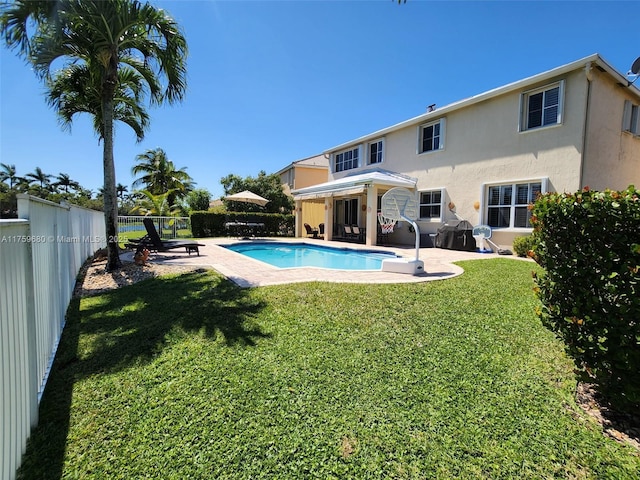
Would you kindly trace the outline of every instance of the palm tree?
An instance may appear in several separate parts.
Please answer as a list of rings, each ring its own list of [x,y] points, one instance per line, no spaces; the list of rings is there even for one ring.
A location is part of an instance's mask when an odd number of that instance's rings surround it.
[[[17,176],[16,166],[12,164],[11,165],[2,163],[0,163],[0,168],[2,169],[0,172],[0,181],[5,181],[9,180],[9,185],[10,189],[13,189],[15,184],[16,186],[22,178]]]
[[[124,200],[124,194],[128,191],[128,187],[118,183],[116,187],[117,194],[120,199],[123,200]]]
[[[171,194],[175,194],[175,192],[171,190],[160,194],[154,194],[147,190],[136,191],[139,198],[136,202],[136,206],[131,211],[132,213],[139,212],[146,216],[147,215],[162,216],[176,216],[180,211],[178,206],[169,202],[169,198]]]
[[[53,175],[45,174],[40,167],[36,167],[33,173],[26,173],[25,178],[31,183],[38,183],[41,190],[48,188],[50,183],[50,179],[53,178]]]
[[[80,184],[77,182],[71,179],[69,175],[64,173],[61,173],[55,177],[58,181],[53,184],[57,187],[63,187],[65,193],[69,193],[69,188],[76,190],[80,189]]]
[[[187,193],[193,189],[194,183],[192,179],[187,173],[185,168],[176,169],[173,162],[169,160],[164,150],[160,148],[152,150],[148,150],[142,154],[136,156],[137,165],[132,168],[133,175],[143,175],[132,183],[134,187],[138,186],[145,185],[147,190],[155,195],[170,192],[168,200],[171,205],[179,198],[184,197]]]
[[[3,9],[0,21],[0,31],[7,45],[29,60],[40,77],[44,79],[50,91],[49,103],[57,109],[63,123],[69,122],[75,113],[86,112],[94,116],[94,128],[103,141],[104,200],[106,232],[108,238],[117,238],[117,197],[113,146],[114,138],[114,121],[121,120],[132,126],[140,140],[146,126],[146,113],[140,105],[144,94],[148,91],[152,104],[172,103],[182,99],[186,90],[186,41],[176,22],[162,10],[136,0],[68,0],[46,1],[16,0]],[[108,242],[107,271],[116,270],[120,265],[117,242]],[[52,73],[52,68],[60,66],[61,61],[64,67]]]

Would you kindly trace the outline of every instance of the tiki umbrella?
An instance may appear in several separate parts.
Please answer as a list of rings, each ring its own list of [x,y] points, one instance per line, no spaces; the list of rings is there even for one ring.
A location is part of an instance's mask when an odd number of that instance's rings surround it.
[[[262,206],[264,206],[270,201],[250,191],[246,190],[241,192],[224,197],[225,200],[231,201],[244,202],[256,204]]]

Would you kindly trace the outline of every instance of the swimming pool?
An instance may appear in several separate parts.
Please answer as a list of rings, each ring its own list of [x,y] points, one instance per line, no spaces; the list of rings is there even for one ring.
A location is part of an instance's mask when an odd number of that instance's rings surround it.
[[[280,268],[309,267],[317,267],[330,269],[351,270],[380,270],[384,259],[397,258],[396,254],[379,251],[311,245],[303,243],[294,243],[256,242],[254,243],[240,243],[224,246],[231,250]]]

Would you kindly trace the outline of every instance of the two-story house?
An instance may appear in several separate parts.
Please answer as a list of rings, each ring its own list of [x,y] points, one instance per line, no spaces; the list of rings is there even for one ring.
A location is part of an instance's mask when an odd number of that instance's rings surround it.
[[[420,212],[418,223],[421,233],[434,233],[445,224],[454,224],[463,219],[474,225],[485,224],[492,228],[493,242],[510,246],[516,236],[530,233],[528,204],[534,200],[538,192],[559,191],[574,192],[586,186],[592,189],[625,189],[631,184],[640,185],[640,91],[601,57],[595,54],[580,60],[439,108],[433,108],[419,116],[337,146],[324,152],[330,161],[329,182],[293,190],[297,214],[308,204],[320,204],[324,211],[325,239],[341,236],[341,226],[355,224],[366,228],[366,245],[376,244],[378,231],[377,219],[381,196],[392,187],[401,186],[415,192]],[[405,221],[396,226],[392,242],[411,245],[415,238]]]
[[[291,196],[291,191],[327,182],[329,174],[329,165],[328,156],[321,154],[299,160],[293,162],[275,173],[280,176],[283,190],[287,195]],[[298,211],[301,216],[298,228],[302,228],[302,223],[308,223],[317,227],[321,223],[324,221],[324,204],[308,203],[305,209],[301,211],[298,205]],[[297,236],[300,236],[301,233],[298,229]]]

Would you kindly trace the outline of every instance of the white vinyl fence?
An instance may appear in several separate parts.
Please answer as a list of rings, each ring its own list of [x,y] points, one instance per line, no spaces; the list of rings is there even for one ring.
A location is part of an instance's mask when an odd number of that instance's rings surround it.
[[[24,194],[18,194],[18,220],[0,220],[0,479],[14,479],[31,430],[38,422],[38,407],[65,323],[65,315],[72,295],[77,273],[85,260],[97,250],[106,246],[105,226],[103,213],[74,206],[57,204]]]

